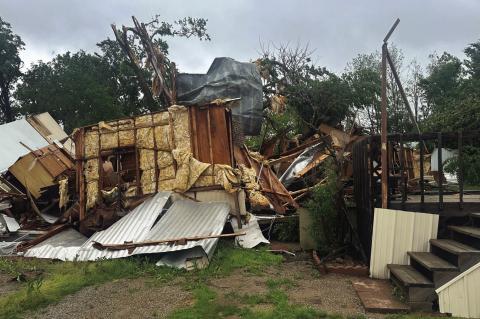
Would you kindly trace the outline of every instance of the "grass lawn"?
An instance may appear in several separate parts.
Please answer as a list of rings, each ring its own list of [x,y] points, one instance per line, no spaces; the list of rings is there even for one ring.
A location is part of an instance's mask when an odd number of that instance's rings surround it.
[[[62,262],[33,259],[10,259],[0,258],[0,273],[22,281],[20,288],[0,296],[0,318],[23,318],[61,300],[67,295],[75,293],[85,287],[99,285],[119,279],[145,278],[159,285],[167,285],[175,279],[182,278],[182,289],[191,293],[193,299],[190,305],[173,311],[166,317],[174,319],[209,318],[339,318],[342,316],[328,314],[306,304],[296,304],[289,299],[288,291],[296,287],[296,281],[291,279],[268,277],[263,282],[264,289],[260,292],[242,292],[232,291],[220,294],[218,289],[213,289],[212,281],[240,272],[248,276],[262,276],[265,268],[280,265],[283,261],[283,257],[268,252],[264,249],[250,250],[235,248],[227,241],[221,241],[209,268],[188,272],[154,265],[154,261],[146,258],[129,258],[91,262]],[[392,316],[392,318],[413,318],[416,316]],[[361,313],[356,317],[364,317]]]

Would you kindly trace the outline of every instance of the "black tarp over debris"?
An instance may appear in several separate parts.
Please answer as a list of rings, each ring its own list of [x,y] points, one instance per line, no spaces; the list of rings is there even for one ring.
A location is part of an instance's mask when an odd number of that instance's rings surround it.
[[[192,74],[182,73],[178,75],[176,83],[177,93],[177,103],[181,105],[200,105],[209,103],[216,99],[241,98],[239,106],[232,109],[234,120],[241,122],[244,135],[259,135],[262,121],[262,84],[260,75],[254,63],[245,63],[236,61],[230,58],[220,57],[214,60],[206,74]]]

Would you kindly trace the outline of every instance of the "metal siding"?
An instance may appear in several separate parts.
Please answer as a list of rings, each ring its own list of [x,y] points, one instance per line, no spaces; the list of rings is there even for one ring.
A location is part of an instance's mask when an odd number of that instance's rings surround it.
[[[389,279],[389,272],[386,264],[409,264],[407,251],[429,251],[429,239],[437,238],[438,222],[438,215],[376,208],[374,214],[371,257],[370,262],[370,275],[372,278],[385,279]]]
[[[476,265],[454,278],[436,290],[439,297],[439,302],[440,312],[445,313],[449,313],[456,317],[473,318],[480,318],[480,263],[477,263]]]
[[[120,258],[129,256],[128,250],[109,251],[107,250],[98,250],[92,246],[94,240],[103,244],[122,244],[127,241],[136,242],[145,240],[146,236],[161,213],[170,196],[171,192],[160,192],[153,197],[149,198],[136,208],[107,229],[96,233],[80,248],[77,259],[81,261],[94,260],[101,258]]]
[[[228,203],[200,203],[187,200],[176,201],[146,236],[145,240],[150,241],[157,241],[167,239],[197,236],[220,235],[222,232],[229,215],[230,209]],[[215,238],[188,242],[184,245],[162,245],[138,247],[134,250],[133,254],[142,254],[161,253],[189,249],[198,246],[203,248],[210,259],[219,239]]]
[[[67,260],[71,261],[74,260],[81,246],[89,239],[77,231],[71,228],[51,237],[29,249],[24,256],[29,257],[52,259]]]
[[[40,135],[24,118],[16,121],[0,125],[0,147],[2,154],[0,158],[0,172],[7,170],[18,158],[30,152],[30,151],[19,143],[22,142],[32,149],[36,149],[44,147],[48,145],[47,140]]]

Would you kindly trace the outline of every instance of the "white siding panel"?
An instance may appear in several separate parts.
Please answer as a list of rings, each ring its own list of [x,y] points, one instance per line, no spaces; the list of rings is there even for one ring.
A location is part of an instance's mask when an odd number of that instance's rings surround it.
[[[480,318],[480,262],[468,270],[462,273],[436,290],[439,297],[439,302],[440,312],[445,313],[449,313],[456,317],[471,318]]]
[[[408,251],[429,251],[429,239],[437,238],[438,222],[438,215],[414,212],[410,212],[386,209],[376,208],[374,214],[374,221],[372,239],[372,247],[370,265],[370,275],[372,278],[385,279],[389,279],[389,273],[387,265],[392,263],[397,264],[409,264]]]

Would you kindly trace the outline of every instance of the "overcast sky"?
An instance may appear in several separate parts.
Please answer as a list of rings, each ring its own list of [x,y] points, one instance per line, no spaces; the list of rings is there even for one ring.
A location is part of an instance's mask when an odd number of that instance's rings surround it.
[[[0,16],[12,24],[13,30],[20,35],[27,45],[22,57],[27,65],[39,59],[48,60],[58,53],[83,49],[91,52],[96,49],[96,43],[108,37],[113,37],[110,23],[131,25],[130,16],[134,15],[141,20],[147,21],[157,13],[162,15],[164,20],[170,21],[186,16],[208,18],[208,28],[212,42],[201,42],[197,40],[175,40],[171,42],[172,59],[176,62],[182,72],[206,72],[214,57],[228,56],[244,62],[258,57],[260,43],[308,43],[315,49],[314,58],[317,63],[337,72],[343,71],[347,62],[360,53],[368,53],[378,49],[386,32],[397,17],[402,20],[391,40],[402,50],[407,59],[415,58],[423,64],[427,63],[428,55],[434,51],[441,52],[445,51],[463,57],[462,52],[466,45],[480,39],[480,0],[407,0],[399,1],[363,0],[327,1],[289,0],[196,0],[95,0],[0,0]]]

